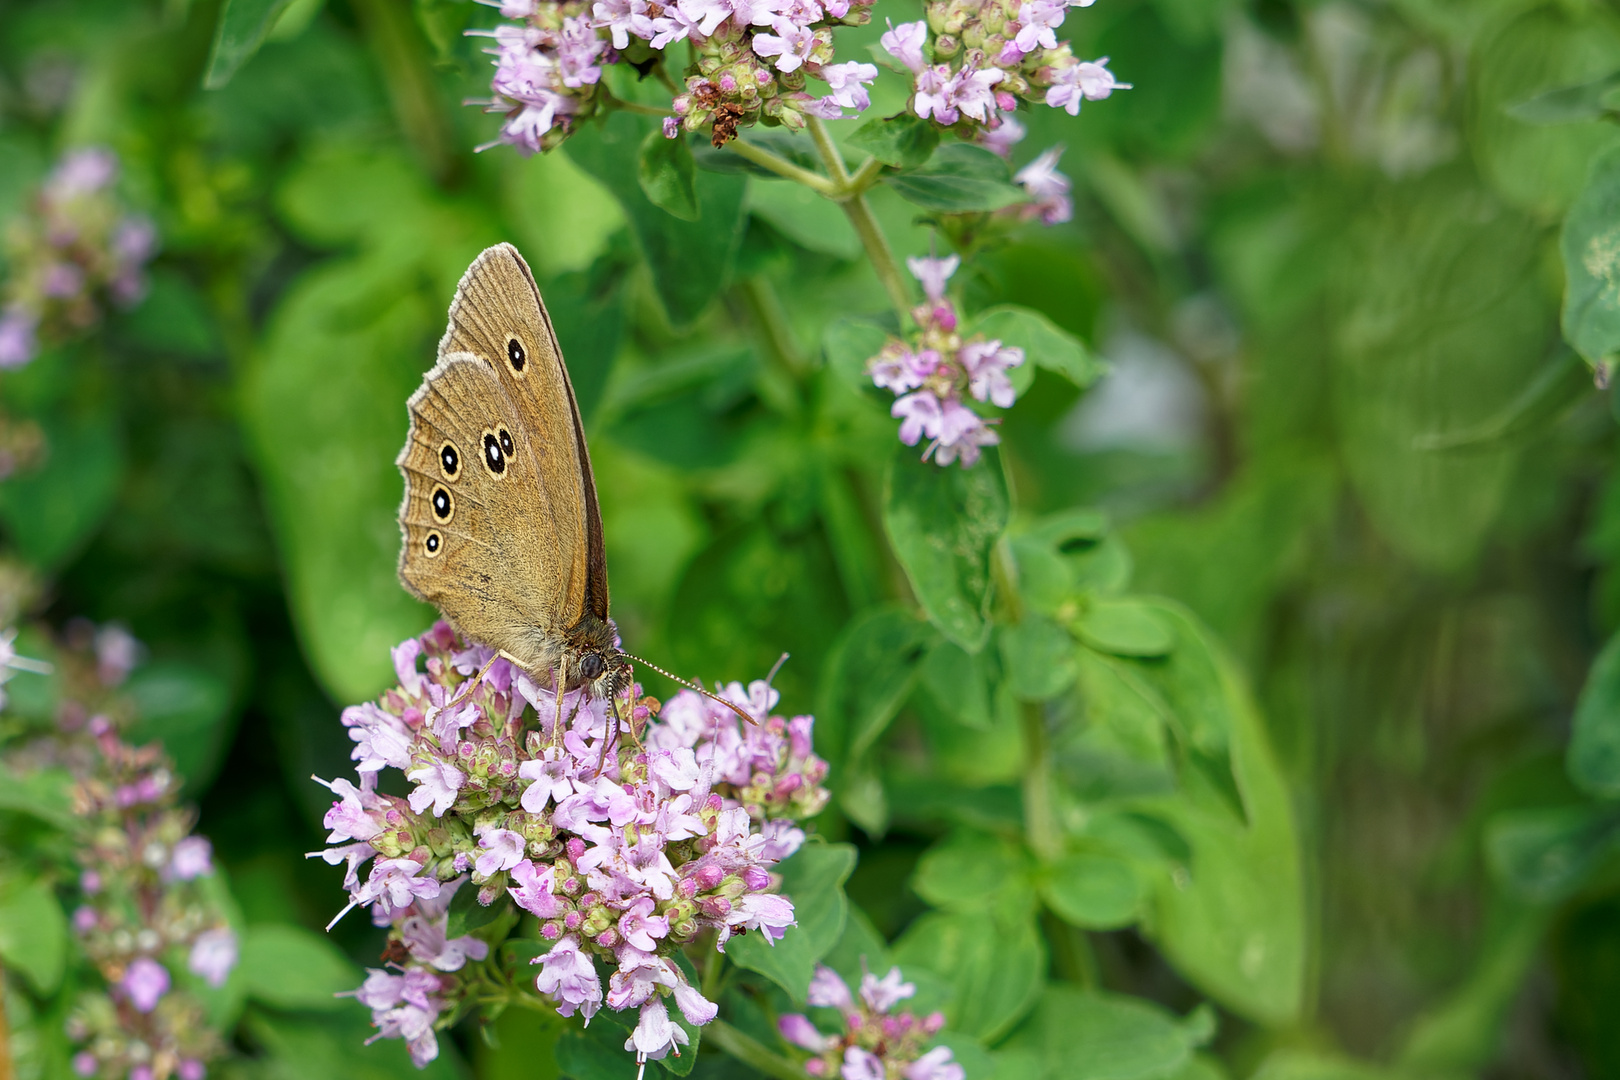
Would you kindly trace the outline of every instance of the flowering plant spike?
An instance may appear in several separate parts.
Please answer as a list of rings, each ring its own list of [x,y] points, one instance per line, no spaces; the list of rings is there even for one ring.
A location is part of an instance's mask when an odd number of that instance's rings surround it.
[[[690,1026],[708,1024],[719,1011],[687,978],[675,956],[683,947],[711,939],[719,950],[736,934],[757,933],[773,943],[795,922],[792,901],[775,893],[771,867],[797,850],[806,837],[797,824],[826,805],[826,763],[812,753],[812,718],[770,715],[779,697],[765,681],[723,687],[720,694],[761,722],[745,726],[729,708],[685,689],[663,704],[628,687],[615,734],[610,703],[570,691],[558,705],[551,690],[442,623],[393,650],[398,684],[378,700],[344,710],[360,781],[323,781],[338,797],[325,819],[331,847],[311,855],[345,867],[350,909],[361,905],[390,933],[386,967],[374,969],[354,995],[372,1011],[379,1037],[403,1037],[419,1066],[438,1055],[435,1030],[453,1021],[479,981],[496,976],[499,959],[478,932],[451,937],[450,912],[464,892],[481,905],[520,910],[536,920],[541,945],[533,987],[563,1014],[589,1020],[600,1009],[639,1009],[639,1021],[625,1047],[642,1062],[678,1052],[690,1037],[670,1017],[669,1000]],[[383,768],[399,769],[413,786],[408,796],[385,795],[377,787]]]
[[[149,219],[126,211],[112,192],[119,170],[118,156],[103,147],[77,149],[65,155],[37,192],[28,213],[10,222],[5,237],[5,252],[9,270],[0,304],[0,369],[21,367],[36,355],[41,338],[58,341],[88,330],[100,320],[106,300],[125,308],[141,300],[147,288],[142,268],[157,250],[157,233]]]
[[[583,0],[484,0],[512,22],[472,33],[492,38],[495,72],[485,110],[504,116],[497,138],[485,146],[508,144],[527,154],[550,150],[573,133],[579,122],[615,104],[603,78],[606,66],[668,63],[669,50],[680,47],[687,58],[678,77],[663,126],[665,135],[705,130],[717,149],[736,138],[740,127],[762,124],[799,130],[811,119],[836,119],[859,114],[871,106],[867,88],[879,75],[876,65],[856,60],[835,61],[834,29],[870,22],[870,0]],[[913,77],[910,111],[968,138],[992,142],[1022,101],[1078,112],[1081,104],[1129,87],[1107,71],[1107,58],[1081,62],[1056,35],[1070,6],[1089,6],[1092,0],[934,0],[925,20],[893,26],[882,37],[882,48]]]
[[[965,1080],[965,1072],[946,1045],[923,1049],[945,1024],[943,1013],[935,1012],[920,1018],[909,1011],[897,1011],[898,1004],[916,994],[915,985],[904,981],[900,968],[894,966],[882,979],[864,971],[856,994],[852,994],[844,980],[830,967],[817,966],[808,991],[808,1005],[839,1010],[843,1023],[842,1030],[830,1034],[821,1032],[805,1014],[791,1013],[779,1017],[778,1028],[784,1039],[814,1055],[804,1062],[805,1072],[814,1078],[836,1077],[842,1080]]]
[[[877,387],[890,390],[897,398],[890,412],[901,421],[899,437],[907,446],[928,440],[922,456],[944,466],[959,461],[965,469],[977,463],[983,446],[998,444],[999,437],[991,425],[966,403],[965,397],[1007,409],[1017,397],[1006,372],[1025,363],[1023,349],[977,335],[964,342],[958,331],[959,318],[955,307],[945,294],[946,283],[960,265],[957,255],[945,258],[910,258],[907,265],[924,289],[926,300],[912,312],[918,330],[907,340],[893,338],[868,363],[868,372]]]

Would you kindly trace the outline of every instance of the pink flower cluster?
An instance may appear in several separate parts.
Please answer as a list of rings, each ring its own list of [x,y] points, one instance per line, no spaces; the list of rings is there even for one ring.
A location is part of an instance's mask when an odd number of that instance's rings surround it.
[[[111,1080],[203,1080],[208,1063],[225,1052],[224,1042],[209,1024],[202,1002],[173,984],[171,965],[180,963],[211,986],[223,987],[237,960],[237,938],[198,883],[214,873],[210,841],[191,832],[196,815],[174,805],[181,781],[157,743],[135,748],[118,737],[117,722],[131,717],[129,704],[116,693],[138,656],[139,645],[123,628],[78,622],[70,627],[57,658],[63,687],[56,733],[7,756],[10,769],[64,767],[73,775],[72,798],[76,828],[70,838],[80,900],[70,919],[81,952],[103,979],[106,989],[81,992],[67,1021],[68,1036],[81,1047],[70,1062],[76,1075]],[[0,636],[0,662],[17,667],[20,659],[11,653],[12,632]]]
[[[913,75],[912,111],[943,126],[961,126],[964,135],[990,136],[1023,101],[1046,103],[1076,116],[1083,101],[1104,99],[1117,89],[1129,89],[1107,70],[1107,58],[1081,62],[1056,35],[1070,6],[1088,7],[1095,0],[930,0],[924,20],[893,26],[880,38],[883,49]]]
[[[809,1005],[837,1009],[843,1016],[843,1030],[836,1034],[824,1034],[804,1014],[788,1014],[779,1018],[778,1027],[783,1039],[814,1054],[803,1066],[810,1077],[837,1077],[841,1080],[964,1080],[965,1072],[948,1047],[940,1046],[924,1051],[923,1047],[943,1027],[944,1017],[938,1011],[920,1019],[910,1012],[893,1012],[900,1001],[915,995],[915,985],[903,982],[900,969],[894,966],[883,979],[864,972],[857,997],[833,969],[818,965],[808,990]]]
[[[480,681],[468,683],[492,657],[486,647],[464,642],[443,622],[393,651],[399,685],[378,700],[344,710],[361,783],[339,779],[327,785],[339,798],[325,818],[332,847],[314,854],[347,867],[348,908],[367,905],[376,924],[390,927],[392,971],[376,969],[356,995],[373,1010],[380,1037],[404,1037],[419,1066],[436,1056],[435,1023],[464,996],[463,967],[487,958],[489,943],[473,935],[448,939],[449,897],[466,883],[483,905],[510,903],[535,917],[548,950],[537,958],[536,990],[554,1001],[561,1015],[590,1017],[602,1006],[641,1011],[627,1048],[643,1061],[677,1051],[688,1035],[671,1020],[665,1000],[670,997],[690,1025],[712,1021],[717,1008],[690,985],[672,958],[678,949],[711,932],[720,949],[732,935],[756,931],[773,943],[795,922],[792,902],[774,893],[770,866],[795,852],[806,837],[794,822],[817,813],[827,802],[826,765],[811,749],[812,718],[769,716],[778,697],[764,682],[726,687],[721,693],[760,722],[747,727],[726,707],[686,690],[662,706],[633,689],[619,702],[621,721],[614,721],[608,703],[572,691],[561,698],[498,658]],[[389,796],[376,790],[379,771],[396,768],[415,786],[408,796]],[[597,963],[611,968],[605,987]]]
[[[1023,349],[977,336],[964,342],[957,331],[959,319],[955,307],[945,295],[945,284],[960,264],[957,255],[946,258],[910,258],[907,265],[923,286],[927,300],[912,311],[918,330],[910,342],[892,338],[866,366],[875,385],[897,396],[890,414],[901,420],[899,437],[907,446],[928,440],[922,456],[944,466],[959,460],[965,469],[977,463],[983,446],[998,444],[999,438],[990,424],[964,402],[963,395],[1004,408],[1012,405],[1017,394],[1006,372],[1024,363]]]
[[[692,60],[684,69],[685,89],[674,96],[663,129],[672,138],[681,130],[708,130],[717,148],[736,136],[739,126],[760,122],[800,129],[809,115],[832,119],[869,106],[866,86],[878,76],[875,65],[856,62],[833,64],[832,27],[869,22],[870,0],[572,0],[499,0],[500,13],[516,22],[478,33],[494,38],[495,74],[487,110],[505,115],[498,138],[488,145],[509,144],[528,154],[550,149],[566,138],[577,121],[596,112],[608,95],[601,83],[604,67],[624,60],[643,65],[680,41],[690,43]],[[826,82],[829,92],[819,97],[807,92],[807,76]]]
[[[38,351],[40,340],[63,340],[86,331],[100,320],[105,299],[127,308],[145,295],[143,267],[155,252],[157,235],[149,220],[125,211],[111,190],[118,173],[118,157],[106,148],[90,148],[70,151],[47,177],[27,213],[10,223],[4,241],[9,272],[0,301],[0,369],[24,366]]]

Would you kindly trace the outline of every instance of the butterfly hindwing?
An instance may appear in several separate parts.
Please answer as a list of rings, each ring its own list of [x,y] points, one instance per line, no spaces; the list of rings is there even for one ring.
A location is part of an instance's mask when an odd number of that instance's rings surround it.
[[[521,432],[514,432],[525,452],[537,459],[540,479],[557,515],[559,547],[571,557],[571,582],[578,588],[565,599],[563,619],[569,626],[586,612],[607,620],[608,592],[600,513],[584,434],[568,373],[547,312],[527,264],[510,244],[499,244],[484,251],[464,275],[450,309],[448,328],[440,344],[440,356],[462,351],[485,359],[518,409]]]

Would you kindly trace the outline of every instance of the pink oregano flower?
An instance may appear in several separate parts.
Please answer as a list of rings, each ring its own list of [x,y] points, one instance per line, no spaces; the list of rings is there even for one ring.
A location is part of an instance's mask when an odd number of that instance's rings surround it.
[[[546,949],[536,959],[535,989],[565,1015],[589,1020],[600,1008],[641,1010],[628,1047],[640,1062],[679,1052],[687,1037],[666,1008],[670,998],[689,1024],[706,1025],[718,1011],[669,958],[705,933],[722,949],[734,935],[753,933],[774,944],[795,922],[792,901],[775,893],[771,867],[797,850],[806,837],[796,823],[825,806],[827,765],[811,749],[812,718],[771,715],[779,696],[763,681],[717,688],[720,695],[759,719],[754,727],[714,700],[684,690],[662,704],[633,688],[619,703],[619,731],[605,702],[565,693],[561,711],[550,690],[441,624],[395,649],[397,685],[378,700],[344,710],[360,782],[328,782],[336,798],[325,819],[330,847],[313,855],[345,868],[346,908],[367,907],[375,923],[389,928],[389,970],[373,971],[355,996],[372,1010],[379,1037],[402,1037],[419,1066],[438,1055],[437,1032],[475,983],[468,969],[489,959],[493,942],[475,935],[448,937],[448,907],[461,889],[474,889],[480,905],[510,903],[537,919]],[[401,771],[415,789],[397,797],[380,792],[377,774],[386,767]],[[469,681],[489,663],[482,681]]]
[[[856,995],[836,972],[822,964],[816,968],[808,991],[809,1005],[840,1010],[845,1020],[840,1031],[823,1032],[804,1014],[789,1013],[778,1019],[778,1032],[787,1043],[812,1054],[802,1065],[809,1076],[855,1080],[965,1080],[965,1069],[954,1060],[949,1046],[924,1047],[944,1026],[944,1016],[936,1011],[920,1019],[909,1011],[897,1012],[896,1005],[916,994],[914,984],[904,982],[897,966],[880,978],[864,972]]]
[[[907,266],[922,286],[926,300],[911,312],[918,328],[909,340],[890,339],[879,353],[868,360],[867,370],[875,386],[897,396],[890,414],[901,422],[897,434],[905,445],[925,444],[922,456],[944,466],[960,461],[965,468],[978,462],[982,447],[1000,442],[992,425],[965,402],[964,397],[1006,408],[1013,404],[1017,394],[1006,372],[1025,363],[1023,349],[977,335],[964,342],[958,331],[959,317],[945,290],[961,262],[955,255],[944,258],[908,258]]]

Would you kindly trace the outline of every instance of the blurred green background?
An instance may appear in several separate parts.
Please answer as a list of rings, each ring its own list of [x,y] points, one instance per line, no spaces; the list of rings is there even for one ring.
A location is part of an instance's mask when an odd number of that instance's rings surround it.
[[[1232,861],[1278,865],[1298,897],[1233,893],[1183,927],[1149,900],[1078,931],[1045,908],[1034,945],[999,942],[1056,980],[1135,994],[1181,1012],[1210,999],[1221,1019],[1203,1077],[1620,1076],[1620,877],[1613,808],[1574,787],[1563,769],[1572,713],[1593,657],[1620,621],[1620,500],[1610,399],[1562,343],[1560,225],[1620,130],[1601,119],[1533,124],[1508,107],[1620,69],[1620,8],[1602,0],[1102,0],[1063,27],[1133,87],[1072,117],[1037,109],[1017,161],[1062,142],[1076,197],[1075,220],[974,251],[958,277],[968,310],[1020,303],[1086,342],[1108,372],[1085,392],[1043,370],[1000,427],[1016,533],[1075,507],[1098,511],[1057,547],[1095,592],[1156,594],[1185,606],[1259,703],[1252,735],[1231,735],[1248,812],[1273,806],[1278,833]],[[682,223],[645,201],[622,152],[642,121],[621,114],[542,159],[470,148],[493,137],[494,120],[458,102],[487,93],[488,61],[462,29],[494,24],[495,11],[459,0],[292,0],[255,54],[219,90],[202,88],[220,8],[208,0],[7,1],[0,9],[0,218],[16,215],[65,148],[103,143],[121,155],[120,193],[157,223],[162,245],[144,304],[0,377],[4,411],[39,422],[52,451],[43,465],[0,482],[7,580],[33,620],[121,620],[148,648],[131,691],[181,767],[247,923],[322,926],[341,904],[337,870],[309,861],[330,794],[307,779],[346,773],[349,746],[337,712],[389,684],[388,648],[432,619],[394,581],[404,401],[429,366],[455,280],[483,245],[510,239],[534,265],[574,376],[601,492],[616,620],[633,651],[705,681],[760,678],[783,650],[783,710],[817,713],[838,796],[818,828],[862,850],[848,893],[880,933],[919,954],[955,900],[923,854],[964,829],[994,834],[1019,795],[1021,744],[995,701],[951,701],[952,654],[922,662],[868,627],[911,593],[879,523],[894,422],[829,364],[849,315],[883,318],[882,292],[842,215],[799,187],[734,172],[700,172],[701,220]],[[1090,670],[1052,742],[1066,824],[1171,783],[1156,720],[1098,720],[1111,676]],[[277,1026],[269,1006],[237,1035],[246,1054],[291,1054],[305,1076],[406,1075],[397,1045],[359,1058],[365,1027]],[[548,1075],[522,1031],[503,1021],[503,1051],[465,1038],[443,1066],[494,1079]],[[900,256],[947,241],[886,187],[873,207]],[[333,934],[356,962],[374,963],[380,935],[355,917]],[[1241,935],[1292,921],[1281,954],[1245,950]],[[886,73],[874,91],[875,116],[900,108],[905,82]],[[862,56],[882,25],[842,32],[839,55]],[[1018,1010],[978,1028],[993,1046],[1024,1013]],[[877,20],[916,17],[908,0],[881,0]],[[870,671],[893,667],[900,681],[871,690]]]

